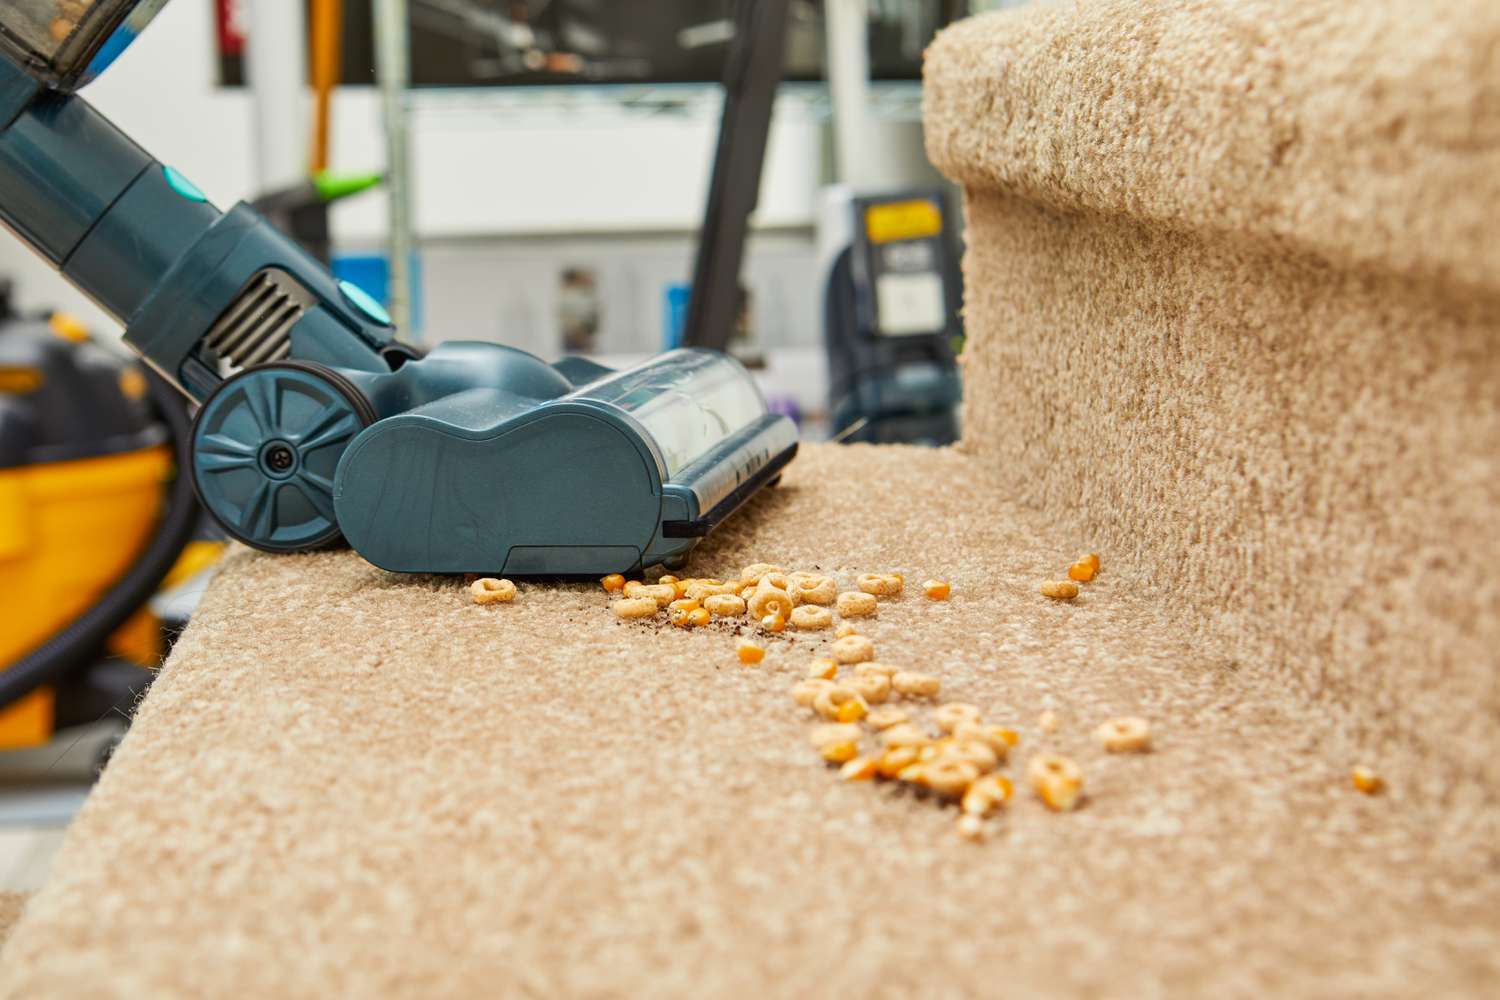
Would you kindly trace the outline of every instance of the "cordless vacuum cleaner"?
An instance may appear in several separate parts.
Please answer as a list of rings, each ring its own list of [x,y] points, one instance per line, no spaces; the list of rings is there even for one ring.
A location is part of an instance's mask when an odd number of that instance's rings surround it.
[[[157,162],[74,93],[110,65],[164,5],[165,1],[10,0],[0,16],[0,220],[125,326],[125,341],[179,390],[200,404],[191,436],[191,475],[201,501],[230,536],[262,550],[291,553],[346,541],[378,567],[405,572],[503,572],[520,575],[599,574],[681,562],[701,538],[775,477],[797,451],[796,431],[789,419],[771,415],[751,378],[736,362],[714,351],[678,350],[622,372],[573,359],[550,365],[528,354],[491,343],[446,342],[425,355],[399,341],[382,306],[356,286],[335,280],[322,265],[243,203],[223,214],[182,174]]]

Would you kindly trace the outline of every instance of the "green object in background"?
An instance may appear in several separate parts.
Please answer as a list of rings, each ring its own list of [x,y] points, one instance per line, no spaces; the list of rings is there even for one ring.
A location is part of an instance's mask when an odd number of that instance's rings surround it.
[[[319,196],[324,202],[331,203],[362,192],[380,185],[384,179],[383,174],[370,172],[358,173],[340,173],[325,171],[314,177],[312,183]]]

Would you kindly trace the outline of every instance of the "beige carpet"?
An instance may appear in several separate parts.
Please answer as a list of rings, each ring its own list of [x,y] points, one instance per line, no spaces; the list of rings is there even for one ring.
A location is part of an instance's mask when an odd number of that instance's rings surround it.
[[[969,429],[963,451],[807,447],[786,478],[698,553],[696,572],[728,572],[755,559],[842,574],[888,569],[953,580],[947,605],[907,594],[869,626],[882,660],[932,668],[956,696],[1023,730],[1018,761],[1040,746],[1074,753],[1087,771],[1088,802],[1077,814],[1052,815],[1023,793],[982,845],[955,838],[952,812],[885,787],[842,785],[814,757],[786,689],[824,639],[779,641],[761,668],[739,667],[723,631],[687,633],[613,621],[595,587],[526,587],[515,607],[473,607],[458,580],[396,578],[347,555],[231,557],[1,956],[0,994],[11,997],[651,995],[1474,996],[1500,985],[1500,864],[1496,855],[1497,402],[1496,211],[1496,18],[1476,3],[1433,25],[1409,2],[1357,8],[1283,0],[1274,4],[1060,3],[970,22],[943,35],[929,56],[928,135],[934,157],[968,187]],[[1103,717],[1131,711],[1154,721],[1157,750],[1136,758],[1098,753],[1087,733]],[[1034,588],[1089,547],[1104,555],[1105,571],[1073,606],[1046,602]],[[1388,794],[1367,798],[1348,787],[1349,766],[1363,760],[1389,776]],[[1044,707],[1064,720],[1051,738],[1034,729]]]

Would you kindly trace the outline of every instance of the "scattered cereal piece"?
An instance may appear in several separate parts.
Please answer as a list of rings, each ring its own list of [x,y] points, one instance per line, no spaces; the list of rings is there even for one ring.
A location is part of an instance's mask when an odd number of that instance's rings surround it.
[[[811,708],[819,694],[835,686],[832,681],[819,679],[810,679],[798,683],[792,687],[792,694],[795,702],[800,706],[806,708]]]
[[[975,740],[955,740],[940,749],[939,757],[943,759],[951,759],[964,761],[973,764],[982,775],[994,770],[999,765],[1001,758],[986,742]]]
[[[858,675],[847,684],[869,704],[876,704],[884,702],[889,698],[891,691],[891,683],[889,678],[880,674]]]
[[[699,580],[688,584],[683,591],[682,596],[702,602],[706,605],[709,598],[716,596],[735,596],[738,588],[733,585]]]
[[[1366,766],[1355,766],[1351,772],[1351,782],[1354,788],[1367,795],[1374,795],[1380,793],[1384,787],[1384,782],[1376,772]]]
[[[689,612],[689,623],[691,627],[702,627],[709,624],[712,616],[707,609],[700,607]]]
[[[766,563],[755,563],[745,567],[741,572],[740,579],[746,584],[752,586],[758,584],[763,577],[769,574],[785,574],[780,567]]]
[[[965,813],[981,816],[987,815],[995,809],[1008,803],[1013,794],[1013,785],[1008,778],[997,774],[987,774],[976,780],[965,794],[961,803],[961,807]]]
[[[756,589],[747,602],[748,609],[751,616],[757,619],[762,619],[768,616],[777,616],[785,618],[794,610],[790,596],[784,591],[762,582]]]
[[[1044,596],[1058,600],[1073,600],[1078,596],[1079,590],[1077,584],[1070,581],[1048,581],[1040,584],[1040,593]]]
[[[1012,731],[997,726],[983,725],[976,721],[965,721],[957,724],[952,731],[955,740],[962,741],[980,742],[989,747],[1000,762],[1006,760],[1012,743],[1006,734],[1014,735]]]
[[[746,602],[736,595],[728,594],[714,594],[704,598],[701,605],[715,617],[739,617],[744,615],[746,611]]]
[[[780,615],[771,614],[763,617],[760,621],[760,626],[763,630],[774,633],[780,633],[784,631],[786,627],[786,618]]]
[[[606,592],[617,592],[623,590],[625,583],[624,575],[617,573],[604,576],[600,581],[603,588]]]
[[[885,730],[909,720],[909,713],[899,707],[891,705],[883,705],[871,710],[864,721],[875,730]],[[867,703],[870,699],[866,696]]]
[[[849,723],[858,722],[868,714],[868,708],[862,697],[858,697],[854,700],[845,702],[838,707],[837,718],[839,722]]]
[[[972,842],[979,842],[984,840],[986,832],[985,825],[979,816],[966,813],[958,819],[956,826],[957,833],[962,839]]]
[[[894,596],[899,594],[903,587],[903,581],[901,577],[889,574],[863,574],[857,578],[856,583],[858,590],[868,595],[879,596]]]
[[[836,582],[827,576],[814,576],[810,579],[799,580],[795,574],[791,579],[790,593],[794,601],[800,604],[827,606],[834,604],[838,594]]]
[[[630,581],[625,584],[624,589],[625,596],[631,598],[651,598],[661,607],[665,607],[677,598],[676,590],[671,584],[646,585],[636,581]]]
[[[851,623],[845,622],[839,625],[835,630],[834,634],[836,639],[858,634],[857,629]]]
[[[946,757],[941,757],[921,765],[920,782],[938,795],[951,798],[960,798],[980,775],[979,769],[972,762]]]
[[[862,735],[858,725],[833,723],[814,726],[809,733],[809,739],[813,747],[820,748],[831,743],[850,742],[858,742]]]
[[[836,676],[838,668],[837,662],[831,659],[822,658],[812,661],[808,669],[808,678],[813,679],[820,679],[832,681]]]
[[[858,722],[867,712],[867,707],[859,696],[849,688],[834,685],[815,696],[812,706],[816,712],[824,718],[841,722]],[[852,718],[844,718],[845,706],[851,704],[858,707],[848,710],[850,714],[855,713]]]
[[[671,585],[675,586],[679,581],[679,578],[674,575],[664,574],[658,578],[657,583],[664,585]]]
[[[846,592],[838,595],[836,599],[836,608],[839,615],[844,618],[865,617],[876,613],[878,606],[875,596],[861,592]]]
[[[628,597],[615,600],[611,605],[613,613],[621,619],[639,619],[653,616],[660,610],[655,600],[648,597]]]
[[[878,776],[888,780],[894,780],[909,767],[917,763],[918,748],[910,746],[904,746],[887,749],[876,760],[876,772]]]
[[[891,679],[900,670],[893,665],[872,661],[867,661],[857,664],[854,668],[855,675],[861,677],[865,676],[878,675]]]
[[[812,630],[821,630],[831,626],[833,619],[832,612],[825,607],[813,605],[802,605],[793,609],[789,620],[791,625],[799,629]]]
[[[470,590],[475,604],[485,605],[497,603],[508,603],[513,601],[517,593],[516,585],[508,579],[480,578],[471,585]]]
[[[882,742],[887,749],[895,749],[901,747],[919,748],[932,743],[930,737],[916,726],[908,723],[901,723],[887,729],[881,734]]]
[[[674,611],[690,612],[698,609],[701,606],[697,600],[686,598],[682,598],[673,601],[668,604],[669,610]]]
[[[1096,573],[1096,569],[1087,561],[1078,561],[1069,566],[1068,575],[1071,580],[1082,582],[1090,582],[1094,577]]]
[[[1037,794],[1047,806],[1055,811],[1070,811],[1076,804],[1083,788],[1083,775],[1078,765],[1068,758],[1055,754],[1038,754],[1030,759],[1027,766],[1027,778]]]
[[[855,634],[836,640],[831,646],[829,651],[831,656],[841,664],[853,664],[872,660],[874,656],[874,643],[866,637]]]
[[[877,772],[875,759],[866,757],[856,757],[844,764],[840,769],[839,776],[842,781],[864,781],[873,779]]]
[[[742,639],[737,643],[736,650],[739,661],[743,664],[752,665],[762,662],[765,655],[765,649],[755,642]]]
[[[978,723],[981,718],[981,712],[977,706],[967,703],[946,703],[933,710],[933,719],[944,732],[953,733],[959,725],[966,723]]]
[[[940,689],[940,682],[938,678],[925,674],[916,672],[900,671],[892,679],[892,685],[896,692],[904,696],[928,698],[936,696]]]
[[[692,627],[691,616],[691,611],[687,609],[671,609],[669,612],[669,621],[674,627],[683,628],[688,628]]]
[[[1147,720],[1137,717],[1120,717],[1108,720],[1097,728],[1094,733],[1095,739],[1107,751],[1112,753],[1129,752],[1141,752],[1149,749],[1151,740],[1150,728]]]
[[[1051,710],[1045,710],[1039,715],[1037,723],[1039,730],[1046,734],[1051,734],[1057,732],[1060,724],[1059,717]]]
[[[933,579],[925,582],[923,588],[925,596],[934,601],[945,601],[951,596],[951,585],[945,581]]]

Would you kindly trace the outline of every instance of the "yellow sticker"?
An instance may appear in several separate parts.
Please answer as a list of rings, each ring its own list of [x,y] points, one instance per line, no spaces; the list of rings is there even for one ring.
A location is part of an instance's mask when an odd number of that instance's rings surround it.
[[[925,199],[918,199],[872,206],[866,210],[866,227],[869,240],[876,244],[933,237],[942,232],[942,215],[937,205]]]

